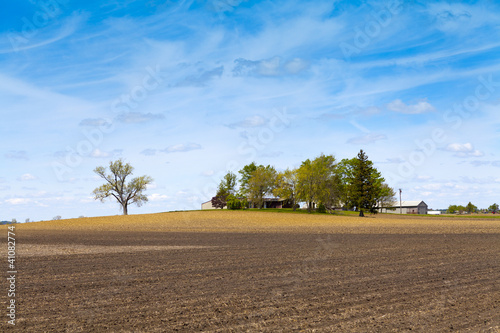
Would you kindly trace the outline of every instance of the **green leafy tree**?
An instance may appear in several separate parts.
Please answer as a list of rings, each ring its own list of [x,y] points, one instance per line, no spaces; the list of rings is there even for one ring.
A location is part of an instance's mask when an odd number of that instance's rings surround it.
[[[315,210],[319,213],[327,213],[327,211],[326,206],[322,203],[321,202],[318,206],[317,210]]]
[[[128,204],[133,203],[140,207],[143,203],[148,201],[148,197],[142,193],[147,189],[147,185],[152,183],[153,179],[148,176],[142,176],[131,179],[130,182],[126,183],[127,178],[132,175],[134,168],[128,163],[124,163],[122,159],[109,163],[109,169],[110,173],[107,173],[107,168],[100,166],[93,171],[107,182],[93,191],[96,200],[98,199],[102,202],[109,197],[114,197],[121,206],[124,215],[128,215]]]
[[[449,205],[448,210],[447,208],[447,213],[450,214],[456,214],[454,213],[458,212],[458,206],[456,205]]]
[[[295,209],[296,211],[297,195],[298,173],[297,169],[287,169],[284,171],[276,174],[275,187],[273,191],[274,195],[289,202],[292,206],[294,211]]]
[[[373,176],[376,172],[372,165],[373,163],[368,160],[368,156],[361,149],[357,156],[353,171],[353,177],[351,185],[351,200],[355,205],[356,209],[360,212],[359,216],[364,216],[364,211],[367,210],[372,212],[376,212],[375,208],[377,204],[377,191],[379,191],[380,185],[378,184],[380,179]]]
[[[492,213],[497,213],[499,210],[499,205],[495,203],[493,204],[490,206],[489,206],[488,210],[494,212]]]
[[[468,213],[472,213],[476,211],[477,211],[477,207],[470,202],[469,202],[465,208],[465,209]]]
[[[248,196],[249,188],[249,182],[253,174],[256,170],[257,169],[257,165],[253,162],[243,167],[239,172],[241,176],[240,179],[240,195],[243,196]]]
[[[274,187],[276,176],[276,171],[273,167],[269,165],[265,167],[260,164],[252,174],[248,182],[248,191],[247,191],[249,200],[256,206],[259,208],[262,208],[264,203],[264,199],[266,195],[272,195]]]
[[[377,188],[376,195],[376,203],[377,201],[379,207],[386,207],[386,208],[394,206],[397,202],[396,198],[396,194],[395,190],[385,183],[381,183]]]
[[[236,183],[237,177],[234,173],[230,172],[228,172],[223,178],[220,183],[218,187],[217,197],[218,196],[223,196],[228,197],[226,196],[231,195],[235,194],[236,190]]]
[[[217,209],[218,208],[223,209],[227,204],[228,197],[235,194],[236,182],[237,178],[235,174],[229,171],[222,179],[218,186],[217,194],[211,199],[212,206]]]
[[[228,209],[232,210],[236,210],[244,208],[248,207],[247,206],[247,200],[239,198],[231,194],[227,198],[227,205]]]
[[[311,212],[313,208],[313,203],[322,204],[329,208],[333,208],[338,202],[340,194],[340,180],[336,166],[335,159],[332,155],[326,155],[322,154],[312,161],[308,159],[302,163],[297,172],[297,197],[307,203],[308,211]]]
[[[354,172],[357,162],[356,157],[351,159],[343,159],[338,165],[338,171],[340,179],[340,189],[341,197],[340,199],[344,207],[348,209],[353,209],[356,205],[353,195],[352,190],[352,184],[354,180]]]

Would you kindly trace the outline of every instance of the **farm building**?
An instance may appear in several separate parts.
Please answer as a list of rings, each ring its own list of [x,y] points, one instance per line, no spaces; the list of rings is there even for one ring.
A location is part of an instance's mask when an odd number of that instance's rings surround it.
[[[384,213],[407,214],[427,214],[428,210],[427,204],[423,201],[401,201],[401,207],[399,202],[390,207],[385,207],[379,208],[379,212]]]
[[[264,204],[263,208],[284,208],[286,207],[284,199],[276,198],[264,198]],[[215,209],[212,205],[211,200],[208,201],[203,203],[202,202],[201,208],[202,210],[209,209]],[[250,208],[256,208],[251,205]],[[227,206],[225,206],[224,209],[227,209]]]
[[[284,199],[276,198],[264,198],[264,204],[263,208],[280,208],[278,209],[284,208],[284,204],[285,200]],[[251,205],[251,208],[258,208],[256,207]]]
[[[211,200],[204,202],[201,204],[201,208],[202,210],[211,209],[215,209],[215,207],[213,207]],[[227,208],[227,206],[223,207],[226,208]]]

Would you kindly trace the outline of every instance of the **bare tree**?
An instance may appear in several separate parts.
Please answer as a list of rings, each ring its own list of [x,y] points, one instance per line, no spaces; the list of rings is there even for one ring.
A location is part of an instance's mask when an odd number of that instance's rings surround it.
[[[142,176],[131,179],[129,183],[126,182],[127,177],[133,173],[134,168],[129,163],[124,163],[122,159],[109,163],[110,174],[106,174],[107,172],[106,167],[98,167],[93,171],[102,178],[106,180],[105,184],[97,188],[93,191],[96,200],[99,199],[102,203],[107,198],[111,196],[115,198],[122,207],[123,215],[128,215],[128,204],[133,203],[140,207],[143,203],[148,201],[147,196],[142,193],[148,187],[146,186],[154,181],[150,176]]]

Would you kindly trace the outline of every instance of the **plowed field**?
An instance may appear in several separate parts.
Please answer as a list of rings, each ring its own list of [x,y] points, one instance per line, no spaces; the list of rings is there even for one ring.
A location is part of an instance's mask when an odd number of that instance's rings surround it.
[[[351,217],[255,212],[207,211],[90,218],[16,225],[17,277],[17,317],[15,330],[21,332],[349,332],[500,332],[500,220],[478,219]],[[0,331],[13,330],[4,311]],[[2,226],[2,247],[6,249],[7,229]],[[3,305],[7,302],[7,291],[0,294]]]

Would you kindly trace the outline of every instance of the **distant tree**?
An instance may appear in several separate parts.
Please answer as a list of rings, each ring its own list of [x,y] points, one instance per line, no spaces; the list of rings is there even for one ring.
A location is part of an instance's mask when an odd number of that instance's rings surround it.
[[[213,208],[218,208],[223,209],[227,204],[228,197],[235,194],[236,190],[235,191],[236,185],[236,180],[237,178],[235,174],[229,171],[221,180],[218,186],[218,189],[216,194],[211,200]]]
[[[93,192],[96,200],[98,199],[102,202],[109,197],[114,197],[121,206],[124,215],[128,215],[128,205],[131,203],[135,203],[139,207],[148,200],[147,196],[142,193],[147,189],[147,185],[153,182],[152,178],[148,176],[142,176],[131,179],[129,183],[126,183],[126,179],[132,174],[134,169],[129,163],[125,163],[121,158],[119,160],[109,163],[110,174],[106,174],[108,170],[104,167],[97,167],[94,171],[97,175],[106,180],[105,184],[97,188]]]
[[[308,212],[312,212],[313,204],[317,198],[317,182],[315,178],[313,164],[311,160],[307,159],[301,163],[301,165],[298,169],[297,173],[298,179],[297,192],[299,200],[305,201],[307,205]]]
[[[447,213],[450,214],[456,214],[454,213],[458,212],[458,206],[456,205],[449,205],[448,210],[447,208]]]
[[[359,165],[360,161],[358,157],[350,159],[343,159],[338,166],[341,183],[341,200],[345,208],[350,209],[356,208],[358,210],[358,199],[355,185],[356,175],[357,172],[359,177]],[[368,160],[364,162],[369,171],[370,175],[369,180],[372,185],[372,191],[371,193],[374,199],[375,206],[368,207],[369,211],[376,212],[375,207],[378,204],[383,207],[391,207],[396,201],[395,197],[396,193],[385,181],[380,172],[374,167],[372,162]]]
[[[362,149],[357,156],[357,160],[354,166],[351,193],[351,201],[356,204],[356,209],[360,212],[359,216],[364,216],[364,210],[368,210],[372,212],[376,212],[375,208],[377,203],[377,192],[379,189],[377,183],[378,179],[374,178],[373,175],[376,171],[373,167],[371,161],[369,161],[367,156]]]
[[[59,215],[58,215],[54,217],[53,216],[53,220],[60,220],[63,218]]]
[[[247,194],[250,201],[259,208],[262,208],[264,203],[264,199],[266,195],[271,195],[273,191],[275,183],[276,175],[276,171],[273,167],[269,165],[265,167],[260,164],[251,175],[248,182],[247,187]]]
[[[319,209],[322,204],[325,210],[332,210],[339,205],[340,199],[340,193],[341,189],[340,184],[340,179],[335,158],[333,155],[321,155],[312,162],[319,178],[319,184],[317,196]]]
[[[217,196],[212,197],[211,202],[212,206],[217,209],[218,208],[223,209],[227,204],[226,200],[226,196],[219,196],[215,195]]]
[[[460,205],[459,206],[458,204],[457,209],[459,213],[460,214],[464,214],[462,213],[467,210],[466,209],[464,206]]]
[[[338,202],[340,194],[340,180],[337,169],[334,156],[321,154],[320,156],[311,161],[310,159],[303,161],[297,172],[297,195],[298,199],[307,202],[308,212],[312,212],[313,204],[322,204],[329,208],[333,208]]]
[[[17,219],[13,218],[11,222],[13,223],[17,223]]]
[[[26,218],[25,222],[28,223],[30,222],[30,219],[28,218]]]
[[[218,196],[226,196],[230,195],[235,194],[236,190],[236,182],[237,178],[235,174],[231,172],[228,172],[223,178],[220,183],[218,187],[217,197]]]
[[[327,211],[326,206],[322,203],[321,202],[318,206],[317,210],[316,208],[317,213],[327,213]]]
[[[275,183],[275,187],[273,191],[274,195],[289,202],[292,206],[293,210],[296,210],[297,197],[297,193],[298,177],[297,169],[286,169],[285,171],[277,173]]]
[[[493,204],[490,206],[489,206],[488,210],[494,212],[492,213],[497,213],[499,210],[499,205],[495,203]]]
[[[245,199],[241,199],[232,194],[227,197],[227,205],[228,209],[233,210],[237,210],[248,207],[247,206],[247,202],[249,202]]]
[[[339,174],[340,180],[340,185],[341,201],[343,206],[348,209],[352,209],[356,207],[356,203],[352,194],[352,184],[354,180],[354,170],[357,163],[356,157],[351,159],[342,159],[338,166],[337,166]]]
[[[379,205],[379,207],[390,207],[397,203],[395,190],[385,183],[381,183],[379,187],[377,187],[376,200]]]
[[[470,202],[469,202],[465,208],[465,209],[468,213],[472,213],[476,211],[477,211],[477,207]]]
[[[243,196],[247,196],[249,191],[249,182],[253,174],[256,170],[257,169],[257,165],[253,162],[249,164],[244,166],[239,172],[241,176],[240,181],[240,195]]]

